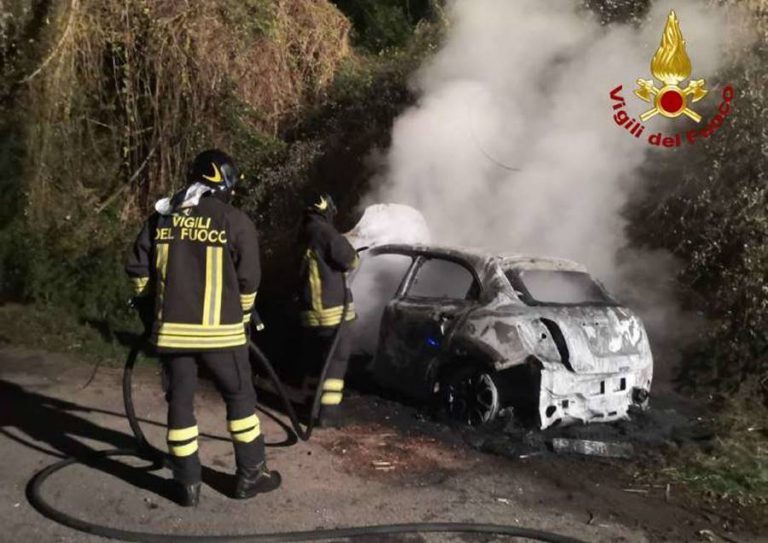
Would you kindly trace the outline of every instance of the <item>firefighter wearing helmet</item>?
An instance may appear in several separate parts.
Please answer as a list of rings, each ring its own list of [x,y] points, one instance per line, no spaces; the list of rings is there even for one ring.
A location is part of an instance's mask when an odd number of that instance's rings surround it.
[[[304,329],[303,356],[306,376],[315,381],[331,346],[336,330],[343,318],[348,321],[354,320],[355,314],[351,292],[345,289],[344,275],[358,266],[359,261],[357,253],[344,236],[337,231],[333,223],[336,207],[330,194],[312,194],[306,203],[304,218],[299,243],[301,254],[299,301],[301,323]],[[350,351],[349,335],[345,326],[339,332],[336,348],[324,382],[316,384],[322,387],[321,404],[318,423],[320,427],[341,426],[343,422],[341,410],[345,377]]]
[[[180,505],[193,506],[198,504],[201,481],[201,466],[198,454],[198,429],[193,408],[198,366],[204,366],[211,374],[226,404],[227,425],[233,441],[237,469],[234,497],[243,499],[276,489],[281,481],[279,472],[267,470],[264,439],[255,410],[256,398],[247,351],[247,332],[261,276],[257,232],[251,219],[229,204],[239,175],[233,160],[220,150],[208,150],[198,155],[189,169],[187,186],[171,197],[162,199],[155,205],[156,212],[146,221],[133,247],[126,268],[135,289],[134,301],[151,341],[160,356],[168,405],[168,447],[172,461],[175,494]]]

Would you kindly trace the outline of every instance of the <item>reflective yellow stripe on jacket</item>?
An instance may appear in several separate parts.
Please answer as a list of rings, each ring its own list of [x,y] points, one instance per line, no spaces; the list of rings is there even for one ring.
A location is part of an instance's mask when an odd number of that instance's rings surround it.
[[[243,312],[249,312],[253,307],[257,295],[256,291],[252,293],[241,293],[240,298],[241,305]]]
[[[243,312],[243,324],[246,325],[249,323],[257,294],[257,291],[252,293],[241,293],[240,298],[241,307]]]
[[[189,349],[201,348],[206,349],[211,349],[243,346],[246,342],[245,330],[242,323],[221,325],[189,324],[164,322],[159,325],[155,334],[155,344],[159,347]]]
[[[158,244],[156,247],[156,266],[157,288],[156,298],[157,316],[158,321],[162,319],[163,302],[165,291],[165,286],[167,274],[167,269],[169,248],[169,244]]]
[[[308,311],[303,311],[300,316],[302,325],[311,327],[326,326],[333,326],[337,325],[341,322],[344,305],[327,308],[323,308],[322,301],[322,282],[316,257],[312,250],[308,249],[304,257],[308,260],[309,274],[309,279],[312,309]],[[345,321],[355,320],[354,304],[350,303],[347,308]]]
[[[333,326],[337,325],[341,322],[344,305],[331,308],[316,310],[304,311],[301,315],[301,321],[304,326]],[[355,314],[354,303],[350,303],[347,308],[346,319],[348,321],[354,320]]]
[[[203,325],[215,326],[219,325],[221,316],[221,305],[223,285],[223,248],[211,246],[206,248],[206,277],[203,314]]]
[[[152,341],[157,347],[171,349],[194,350],[200,349],[207,350],[238,347],[246,344],[245,329],[242,322],[231,324],[221,324],[222,296],[224,279],[223,270],[224,255],[222,247],[206,247],[206,258],[205,290],[203,301],[202,322],[192,323],[163,322],[162,307],[167,271],[169,244],[157,244],[156,265],[158,281],[158,318]]]
[[[131,281],[134,291],[134,295],[138,297],[143,296],[147,293],[147,289],[149,282],[149,277],[132,277]]]

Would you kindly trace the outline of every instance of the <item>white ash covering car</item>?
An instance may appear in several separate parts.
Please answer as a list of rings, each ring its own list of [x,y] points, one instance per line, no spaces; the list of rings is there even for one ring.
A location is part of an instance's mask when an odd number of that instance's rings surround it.
[[[371,368],[374,379],[383,386],[416,399],[441,401],[452,417],[469,424],[481,424],[493,420],[502,409],[511,408],[519,420],[541,428],[574,422],[610,421],[626,417],[630,406],[647,406],[653,371],[652,355],[644,325],[631,310],[615,301],[581,264],[561,259],[495,255],[479,251],[423,245],[390,244],[375,247],[368,251],[362,265],[375,273],[375,292],[370,297],[386,297],[385,304],[380,310],[380,325]],[[363,282],[369,291],[373,288],[370,278]]]

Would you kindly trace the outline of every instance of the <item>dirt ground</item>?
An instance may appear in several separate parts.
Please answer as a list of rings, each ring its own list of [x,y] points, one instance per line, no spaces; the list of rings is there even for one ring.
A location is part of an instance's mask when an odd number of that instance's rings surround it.
[[[318,430],[310,443],[296,443],[269,411],[261,416],[271,467],[282,472],[285,484],[275,493],[244,502],[234,501],[225,496],[232,486],[233,456],[225,429],[223,405],[211,384],[202,382],[197,400],[205,483],[201,504],[196,510],[181,509],[165,497],[168,471],[143,471],[141,461],[117,459],[100,470],[78,465],[52,477],[44,489],[48,498],[65,512],[110,526],[159,533],[192,534],[242,534],[355,526],[386,523],[460,521],[509,524],[553,531],[591,542],[681,542],[696,541],[765,542],[760,519],[738,519],[730,512],[707,509],[679,489],[642,484],[632,478],[640,461],[552,454],[543,444],[553,436],[502,425],[487,431],[460,430],[430,419],[417,409],[370,394],[353,393],[347,403],[354,415],[351,425],[341,430]],[[25,487],[34,473],[63,456],[83,456],[93,450],[132,446],[132,437],[123,413],[119,370],[102,368],[86,389],[90,367],[58,356],[7,348],[0,350],[0,534],[0,541],[81,542],[103,540],[53,523],[37,513],[25,499]],[[558,435],[591,439],[619,437],[642,449],[644,435],[652,442],[665,440],[685,419],[680,413],[681,408],[661,405],[631,424],[567,430]],[[149,364],[138,369],[134,384],[137,411],[149,440],[161,447],[164,440],[165,405],[156,365]],[[495,541],[501,538],[441,534],[367,538],[365,542]],[[643,455],[645,463],[654,457]]]

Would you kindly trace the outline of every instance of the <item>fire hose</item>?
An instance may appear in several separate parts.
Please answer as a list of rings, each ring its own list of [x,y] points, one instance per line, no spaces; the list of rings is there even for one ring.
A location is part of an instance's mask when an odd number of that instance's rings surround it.
[[[50,465],[35,474],[27,486],[27,499],[34,508],[44,516],[60,524],[82,532],[116,540],[144,543],[218,543],[229,542],[252,543],[288,542],[348,539],[376,535],[389,535],[419,533],[467,533],[501,535],[551,543],[585,543],[577,539],[545,531],[508,525],[455,522],[386,524],[332,529],[237,535],[195,535],[161,534],[120,529],[86,521],[63,512],[49,503],[42,493],[43,484],[49,477],[69,466],[80,463],[87,465],[105,458],[131,456],[150,461],[155,469],[168,466],[167,454],[153,446],[146,438],[136,416],[132,393],[132,381],[134,366],[147,338],[143,336],[131,349],[124,367],[122,382],[124,406],[129,425],[136,441],[136,447],[96,451],[87,458],[79,459],[70,457]],[[249,339],[249,351],[256,357],[267,372],[281,399],[294,431],[304,442],[310,439],[319,410],[322,387],[317,387],[307,427],[303,429],[284,387],[267,356]],[[343,281],[344,291],[344,302],[341,321],[336,327],[320,376],[320,384],[324,380],[336,349],[349,306],[346,276]]]

